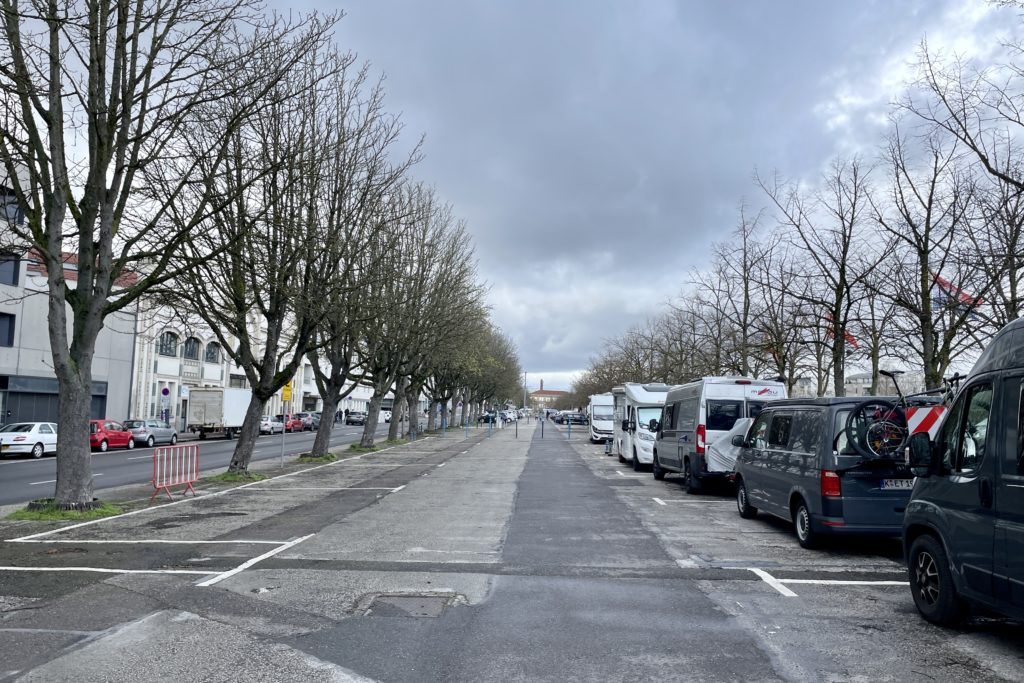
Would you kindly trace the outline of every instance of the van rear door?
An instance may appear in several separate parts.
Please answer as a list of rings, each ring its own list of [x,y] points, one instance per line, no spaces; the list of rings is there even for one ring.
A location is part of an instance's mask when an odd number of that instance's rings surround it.
[[[996,523],[995,596],[998,601],[1008,603],[1019,609],[1024,609],[1024,382],[1020,376],[1004,378],[1000,416],[1005,421],[999,444],[993,442],[993,446],[1002,451],[1000,459],[1000,472],[995,490],[996,511],[997,517]]]

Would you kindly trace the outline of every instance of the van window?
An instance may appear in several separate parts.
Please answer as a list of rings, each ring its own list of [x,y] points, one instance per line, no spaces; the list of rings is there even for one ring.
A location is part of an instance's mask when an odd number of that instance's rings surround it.
[[[1017,466],[1017,474],[1024,475],[1024,382],[1022,385],[1018,410],[1019,415],[1018,422],[1017,453],[1016,452]]]
[[[756,449],[763,449],[767,448],[767,439],[768,425],[771,419],[771,413],[762,413],[752,424],[747,436],[747,443]]]
[[[768,446],[771,448],[778,448],[783,449],[787,447],[789,442],[789,437],[791,430],[793,418],[792,414],[786,415],[776,414],[770,425],[768,439]]]
[[[742,405],[741,401],[708,400],[706,403],[706,417],[705,426],[708,431],[727,431],[732,429],[737,419],[741,418]]]
[[[803,453],[815,453],[819,447],[821,434],[821,412],[816,410],[799,410],[794,415],[792,426],[792,451]]]
[[[855,455],[858,453],[849,442],[846,428],[851,410],[843,410],[836,413],[832,437],[836,452],[843,455]]]
[[[967,400],[966,414],[963,429],[963,435],[960,440],[958,453],[956,470],[965,474],[972,474],[979,468],[984,459],[990,418],[993,394],[993,388],[991,384],[980,384],[971,388]]]
[[[696,417],[698,402],[698,398],[694,397],[679,402],[679,412],[676,421],[676,428],[684,430],[693,430],[696,426]]]
[[[661,422],[661,431],[669,430],[673,428],[674,404],[668,404],[664,407]]]
[[[748,401],[746,402],[747,410],[747,417],[756,418],[765,407],[766,403],[762,401]]]

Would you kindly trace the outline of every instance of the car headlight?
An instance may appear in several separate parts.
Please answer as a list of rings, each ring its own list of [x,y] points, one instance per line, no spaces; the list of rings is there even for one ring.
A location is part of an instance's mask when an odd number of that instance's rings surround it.
[[[655,441],[655,436],[648,432],[638,431],[639,438],[644,441],[648,441],[651,442]]]

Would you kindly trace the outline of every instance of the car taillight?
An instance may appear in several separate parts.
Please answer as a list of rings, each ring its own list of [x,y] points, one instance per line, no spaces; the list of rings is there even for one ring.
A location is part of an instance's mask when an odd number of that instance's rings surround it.
[[[704,424],[698,424],[696,431],[696,453],[701,454],[705,453],[706,439],[706,428]]]
[[[841,497],[842,493],[841,488],[841,481],[839,475],[834,471],[822,470],[820,482],[821,495],[827,497]]]

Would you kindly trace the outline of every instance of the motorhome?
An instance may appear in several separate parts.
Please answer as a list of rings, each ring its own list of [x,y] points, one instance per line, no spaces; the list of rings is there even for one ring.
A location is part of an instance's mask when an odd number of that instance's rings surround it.
[[[625,383],[613,388],[612,392],[614,404],[614,431],[613,440],[620,463],[631,463],[634,470],[639,470],[653,462],[653,450],[655,434],[650,428],[652,420],[656,423],[661,414],[665,399],[671,387],[663,383]]]
[[[609,393],[591,395],[588,409],[590,436],[591,443],[600,443],[612,441],[614,433],[614,408],[613,395]]]
[[[652,470],[656,479],[662,479],[667,472],[681,473],[688,492],[697,492],[704,482],[714,479],[724,479],[732,470],[721,458],[709,459],[707,452],[708,445],[727,436],[740,419],[756,417],[768,401],[787,398],[786,388],[783,382],[742,377],[707,377],[673,388],[666,397],[664,412],[659,417],[654,448],[657,457],[652,459]]]

